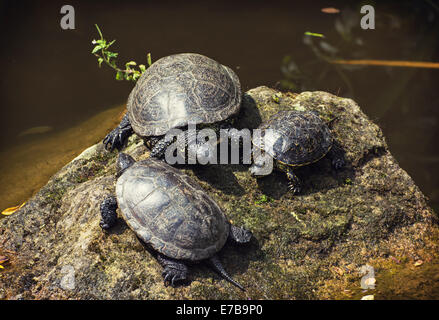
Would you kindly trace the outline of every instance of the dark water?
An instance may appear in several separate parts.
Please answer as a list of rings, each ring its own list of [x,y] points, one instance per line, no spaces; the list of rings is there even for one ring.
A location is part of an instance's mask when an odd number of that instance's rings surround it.
[[[371,119],[378,123],[384,131],[391,150],[401,165],[431,199],[431,205],[439,210],[439,153],[437,140],[439,136],[439,69],[430,69],[368,66],[358,67],[329,64],[330,59],[364,59],[426,61],[439,61],[439,5],[437,1],[375,1],[376,30],[361,30],[360,25],[360,4],[353,1],[305,1],[273,2],[252,0],[219,3],[180,1],[69,1],[76,11],[76,29],[64,31],[60,27],[60,8],[66,1],[0,1],[1,64],[0,89],[0,170],[0,209],[23,202],[44,184],[51,175],[85,148],[101,139],[115,124],[133,84],[115,81],[113,72],[107,68],[98,69],[95,57],[90,54],[92,47],[91,40],[98,37],[93,24],[98,23],[107,39],[118,39],[113,49],[120,53],[120,62],[134,60],[144,64],[147,52],[151,52],[154,60],[166,55],[182,52],[196,52],[209,56],[234,69],[240,77],[244,91],[262,84],[296,91],[322,90],[354,98]],[[338,14],[321,13],[323,7],[336,7],[342,11]],[[42,126],[38,133],[19,136],[24,130]],[[325,34],[325,38],[305,37],[305,31]]]

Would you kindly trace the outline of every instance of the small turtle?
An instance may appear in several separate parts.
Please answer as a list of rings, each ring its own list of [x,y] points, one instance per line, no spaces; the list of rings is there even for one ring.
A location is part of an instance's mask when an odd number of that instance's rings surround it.
[[[252,236],[251,232],[230,224],[220,208],[206,193],[203,189],[188,176],[160,160],[152,158],[137,162],[129,155],[120,152],[117,162],[118,179],[116,185],[116,197],[110,195],[100,205],[101,217],[100,226],[104,229],[109,229],[116,223],[117,217],[116,210],[119,205],[122,216],[128,225],[142,241],[153,248],[157,253],[157,260],[164,268],[163,274],[165,285],[170,284],[174,287],[177,283],[186,280],[188,268],[185,263],[208,260],[213,268],[224,278],[242,290],[245,289],[227,274],[217,256],[217,252],[223,248],[227,240],[241,244],[248,243]]]
[[[295,193],[299,193],[301,189],[301,183],[298,177],[294,174],[293,169],[297,167],[304,166],[318,161],[327,155],[331,158],[333,167],[337,170],[343,167],[345,163],[342,150],[335,144],[328,126],[315,112],[297,111],[281,111],[276,114],[266,122],[262,123],[259,127],[261,131],[261,139],[256,139],[252,141],[256,148],[262,149],[271,157],[275,160],[274,167],[285,172],[289,181],[289,189]],[[254,163],[250,168],[251,175],[265,175],[266,159],[261,155],[254,159]]]
[[[240,81],[233,70],[203,55],[192,53],[182,53],[161,58],[150,66],[138,80],[128,99],[127,106],[127,112],[119,125],[104,138],[103,142],[106,148],[111,151],[115,148],[120,150],[128,136],[134,132],[143,138],[146,144],[151,150],[151,157],[162,158],[167,147],[173,142],[175,137],[170,138],[165,135],[173,128],[187,128],[188,124],[196,124],[202,126],[210,126],[218,132],[219,127],[231,127],[230,117],[238,113],[242,100]],[[194,137],[182,136],[183,141],[193,141]]]

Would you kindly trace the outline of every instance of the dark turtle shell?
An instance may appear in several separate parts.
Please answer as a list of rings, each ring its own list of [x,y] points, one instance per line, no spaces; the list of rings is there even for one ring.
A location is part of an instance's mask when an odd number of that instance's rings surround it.
[[[223,212],[215,202],[208,196],[204,190],[187,175],[170,166],[162,161],[149,158],[149,159],[137,162],[127,169],[117,180],[116,189],[117,201],[122,214],[129,227],[145,242],[151,245],[154,249],[168,257],[176,259],[201,260],[211,257],[223,247],[227,239],[230,227]]]
[[[261,141],[265,143],[262,149],[275,159],[291,166],[303,166],[317,161],[327,154],[331,148],[333,141],[331,133],[326,123],[321,120],[317,115],[311,112],[289,111],[281,111],[259,126],[261,130],[261,135],[264,139],[256,139],[252,142],[261,149]]]
[[[233,70],[203,55],[190,53],[182,53],[161,58],[150,66],[138,80],[128,99],[127,107],[129,119],[134,131],[141,136],[157,136],[166,134],[170,129],[185,126],[190,122],[201,123],[212,123],[224,120],[238,112],[241,102],[241,91],[239,79]]]

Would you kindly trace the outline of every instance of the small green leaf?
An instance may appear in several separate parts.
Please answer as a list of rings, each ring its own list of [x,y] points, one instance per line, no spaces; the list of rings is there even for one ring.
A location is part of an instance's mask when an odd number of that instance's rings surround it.
[[[118,71],[116,74],[116,80],[123,80],[125,74],[121,71]]]
[[[98,58],[99,67],[101,67],[101,65],[104,59],[100,57],[101,58]]]
[[[140,63],[139,68],[141,70],[141,74],[142,73],[146,71],[146,66],[142,64],[141,65]]]
[[[93,54],[95,53],[101,49],[102,49],[102,45],[97,45],[97,47],[96,45],[92,51],[92,55]]]
[[[108,48],[113,44],[114,44],[116,40],[113,40],[105,47]]]
[[[147,60],[148,66],[151,66],[152,62],[151,58],[151,54],[149,52],[147,55]]]
[[[255,204],[260,204],[270,202],[272,201],[272,199],[264,194],[260,197],[260,199],[256,201],[255,200]]]
[[[325,38],[323,37],[325,37],[324,35],[319,33],[315,33],[307,31],[308,32],[303,33],[306,35],[317,37]]]
[[[282,96],[282,94],[278,93],[277,94],[273,94],[272,98],[274,102],[279,104],[280,103],[280,99]]]
[[[138,64],[134,61],[129,61],[131,62],[128,62],[125,64],[127,68],[129,66],[134,66]]]
[[[96,23],[95,26],[102,40],[103,36],[102,33],[100,29]]]
[[[108,59],[115,58],[118,56],[118,53],[110,52],[111,51],[106,51],[106,56],[107,54]]]

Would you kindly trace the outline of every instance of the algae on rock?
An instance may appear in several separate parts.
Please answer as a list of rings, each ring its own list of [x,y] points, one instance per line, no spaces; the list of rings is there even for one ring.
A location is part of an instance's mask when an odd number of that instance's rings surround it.
[[[68,298],[77,299],[281,299],[351,298],[349,294],[339,294],[342,289],[360,285],[358,268],[366,264],[391,271],[390,257],[399,257],[400,261],[431,260],[437,250],[438,229],[435,216],[422,193],[405,171],[401,169],[389,151],[381,130],[365,116],[353,100],[341,98],[325,92],[282,93],[266,87],[258,87],[244,94],[242,109],[237,122],[238,128],[254,128],[280,110],[317,110],[324,120],[333,120],[333,134],[345,152],[347,167],[336,173],[327,158],[296,171],[304,183],[302,193],[294,196],[287,190],[287,179],[280,173],[274,172],[269,176],[259,179],[251,178],[245,165],[184,166],[180,168],[195,179],[223,209],[233,223],[244,226],[255,234],[251,245],[243,248],[228,245],[219,253],[224,266],[232,276],[246,287],[246,292],[239,291],[202,264],[192,266],[189,285],[176,288],[164,287],[159,263],[121,219],[113,230],[105,234],[99,227],[99,203],[110,193],[114,192],[116,151],[108,154],[100,143],[88,149],[56,174],[27,204],[14,214],[0,221],[0,255],[7,255],[11,263],[0,273],[0,282],[4,298],[47,299]],[[124,151],[138,160],[146,158],[148,153],[141,140],[133,135]],[[273,201],[259,201],[263,195]]]

